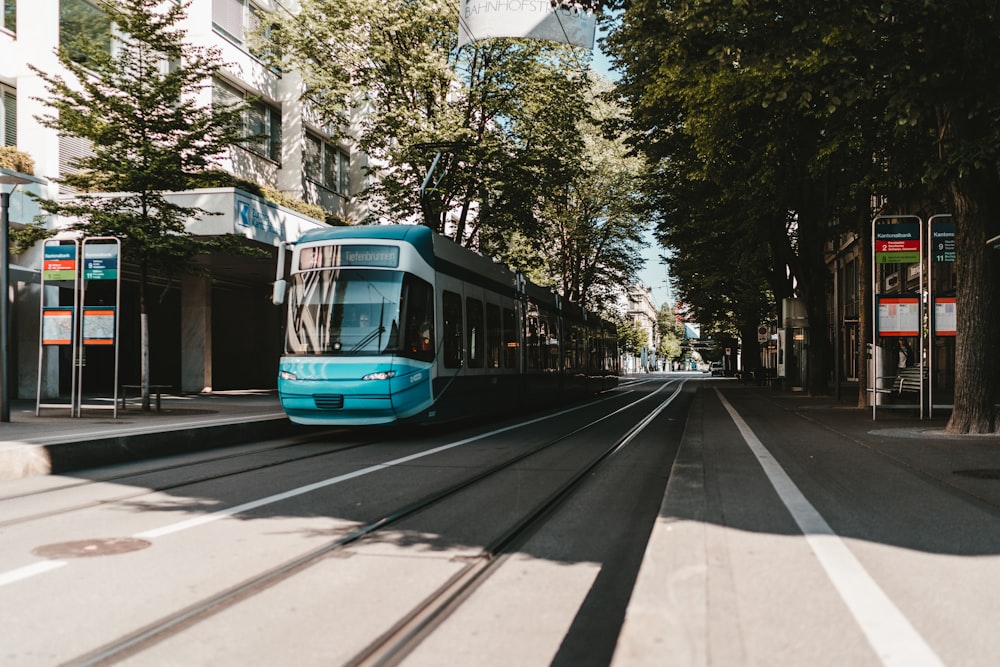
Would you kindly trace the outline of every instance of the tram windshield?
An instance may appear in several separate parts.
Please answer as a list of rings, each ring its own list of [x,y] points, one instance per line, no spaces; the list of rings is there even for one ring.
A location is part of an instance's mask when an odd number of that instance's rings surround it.
[[[433,356],[433,293],[429,283],[402,271],[339,268],[304,272],[294,275],[289,296],[289,314],[286,350],[291,354],[367,356],[389,354],[400,354],[418,359],[430,360]]]

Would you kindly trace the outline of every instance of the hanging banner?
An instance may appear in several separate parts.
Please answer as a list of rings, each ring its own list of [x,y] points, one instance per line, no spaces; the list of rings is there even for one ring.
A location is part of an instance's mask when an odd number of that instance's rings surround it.
[[[527,38],[564,43],[588,49],[593,49],[596,31],[596,16],[591,9],[560,2],[554,7],[551,0],[460,0],[459,47],[478,40],[506,37],[511,38]]]

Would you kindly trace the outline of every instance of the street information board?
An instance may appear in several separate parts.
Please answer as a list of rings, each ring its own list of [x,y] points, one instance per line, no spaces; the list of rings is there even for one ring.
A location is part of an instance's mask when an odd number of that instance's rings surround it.
[[[84,253],[84,264],[83,279],[88,280],[112,280],[118,278],[118,263],[119,243],[87,243],[83,245]]]
[[[875,224],[875,230],[874,247],[876,264],[912,264],[921,262],[921,235],[919,222],[898,222],[891,224]]]
[[[115,308],[84,308],[83,315],[83,322],[82,341],[84,345],[113,345],[115,341]]]
[[[44,246],[42,276],[45,281],[72,281],[76,280],[77,262],[77,245],[63,245],[47,244]]]
[[[952,296],[940,296],[935,298],[934,303],[934,334],[938,336],[956,336],[957,323],[956,308],[956,297]]]
[[[878,296],[877,301],[878,306],[877,329],[877,336],[910,336],[914,337],[920,334],[920,304],[918,296],[896,296],[888,297]]]
[[[72,334],[73,326],[73,308],[45,308],[42,315],[42,345],[71,345],[73,338]]]
[[[955,226],[953,221],[932,221],[930,227],[931,258],[933,262],[955,262]]]

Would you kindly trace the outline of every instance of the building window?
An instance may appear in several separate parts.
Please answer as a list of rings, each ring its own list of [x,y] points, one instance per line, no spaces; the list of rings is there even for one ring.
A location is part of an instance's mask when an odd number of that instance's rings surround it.
[[[213,27],[240,44],[244,43],[244,27],[247,23],[247,3],[243,0],[213,0]]]
[[[60,0],[60,46],[68,50],[72,61],[85,65],[90,63],[91,59],[86,50],[87,45],[93,45],[110,54],[112,47],[112,27],[110,19],[100,8],[86,0]]]
[[[12,32],[16,32],[16,0],[4,0],[4,28]]]
[[[276,29],[276,25],[267,23],[267,12],[245,0],[213,0],[213,24],[214,28],[238,44],[247,47],[251,54],[260,59],[266,59],[270,56],[277,54],[274,48],[257,49],[249,44],[250,36],[260,31],[262,26],[266,26],[263,36],[265,40],[271,41],[271,32]]]
[[[281,128],[281,112],[279,108],[261,100],[252,98],[248,93],[216,78],[213,89],[213,104],[220,106],[229,106],[248,102],[244,115],[244,131],[250,139],[245,145],[247,149],[280,164],[282,139]]]
[[[350,197],[350,159],[348,153],[341,151],[337,151],[338,155],[339,188],[338,192],[345,197]]]
[[[250,101],[246,117],[246,128],[249,135],[255,137],[256,141],[250,145],[251,150],[280,164],[281,158],[281,113],[279,109],[259,100]]]
[[[307,132],[305,136],[304,157],[304,174],[307,179],[331,191],[346,195],[349,187],[348,157],[346,153],[316,135]]]
[[[2,132],[2,145],[7,146],[17,146],[17,105],[16,90],[7,86],[0,86],[0,104],[2,104],[3,119]]]

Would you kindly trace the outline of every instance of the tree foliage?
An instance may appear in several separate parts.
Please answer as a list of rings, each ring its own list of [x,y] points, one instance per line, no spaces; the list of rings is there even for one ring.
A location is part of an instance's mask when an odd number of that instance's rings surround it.
[[[622,318],[618,318],[617,327],[619,352],[623,355],[637,355],[643,348],[648,346],[649,343],[647,331],[634,321]]]
[[[99,5],[104,14],[99,25],[73,33],[73,38],[59,48],[57,56],[69,76],[32,69],[46,83],[48,96],[42,100],[51,110],[40,122],[63,135],[85,140],[93,150],[71,162],[72,171],[60,177],[60,185],[73,189],[78,195],[67,199],[42,201],[44,210],[77,220],[70,226],[92,236],[112,236],[122,239],[123,257],[140,268],[140,315],[145,320],[148,278],[152,274],[172,275],[185,268],[195,255],[217,249],[237,249],[235,238],[198,239],[186,232],[186,221],[206,213],[198,208],[176,205],[166,193],[185,189],[202,172],[211,167],[228,148],[242,140],[241,108],[208,108],[197,96],[222,66],[218,52],[188,44],[179,25],[188,5],[154,0],[105,0]],[[143,365],[143,386],[148,387],[148,369]],[[144,407],[148,407],[148,389],[143,391]]]
[[[634,283],[642,263],[640,252],[645,243],[643,235],[648,226],[637,205],[638,183],[644,172],[644,161],[630,154],[621,137],[607,136],[602,129],[610,119],[623,113],[621,108],[605,99],[602,94],[609,87],[606,81],[594,86],[589,97],[589,113],[567,127],[582,138],[582,142],[562,142],[562,146],[574,146],[574,152],[565,156],[569,178],[551,185],[542,196],[537,219],[543,226],[535,240],[534,248],[547,268],[550,282],[570,299],[597,310],[609,311],[625,285]],[[513,267],[518,265],[500,253]]]
[[[629,275],[637,257],[635,218],[624,200],[630,171],[616,173],[600,147],[588,143],[599,139],[593,120],[592,76],[585,68],[587,56],[567,46],[535,40],[492,39],[457,47],[458,15],[453,2],[304,0],[297,15],[284,17],[279,33],[284,62],[303,74],[309,106],[336,135],[351,137],[370,158],[373,174],[367,196],[376,219],[396,222],[417,221],[529,274],[537,281],[558,288],[571,299],[593,305],[607,303],[606,292]]]
[[[998,159],[1000,152],[1000,92],[995,84],[1000,64],[993,53],[998,19],[994,6],[980,0],[958,3],[912,0],[877,5],[788,1],[675,3],[662,0],[620,2],[621,15],[607,42],[621,76],[620,93],[633,110],[631,129],[636,147],[648,156],[658,179],[650,182],[648,201],[662,238],[682,256],[693,253],[689,268],[674,267],[681,289],[693,298],[706,271],[722,282],[732,270],[734,255],[729,262],[706,262],[720,248],[685,230],[703,228],[710,219],[747,266],[754,253],[769,264],[763,275],[747,274],[746,291],[718,283],[734,300],[752,299],[764,276],[776,299],[790,286],[782,276],[792,277],[797,295],[805,300],[813,334],[810,347],[810,390],[821,393],[827,380],[826,298],[829,276],[824,259],[825,245],[847,228],[864,235],[873,214],[951,210],[957,222],[957,271],[960,277],[955,409],[949,428],[961,432],[984,432],[997,429],[996,401],[1000,390],[1000,353],[987,340],[1000,322],[998,253],[986,249],[985,241],[1000,230]],[[869,203],[876,194],[884,204],[873,212]]]

